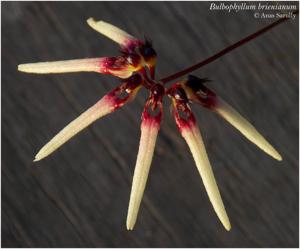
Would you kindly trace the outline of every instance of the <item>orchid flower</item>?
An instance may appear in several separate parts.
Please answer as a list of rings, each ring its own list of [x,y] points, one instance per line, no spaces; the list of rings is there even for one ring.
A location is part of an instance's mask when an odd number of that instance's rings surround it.
[[[136,222],[147,180],[163,113],[163,97],[167,96],[171,99],[172,112],[179,131],[189,147],[206,190],[210,201],[218,217],[226,230],[230,231],[231,225],[223,203],[217,183],[213,173],[201,134],[190,106],[192,104],[198,104],[220,115],[243,134],[247,138],[265,152],[280,162],[282,158],[273,146],[269,144],[255,128],[232,107],[204,85],[208,80],[192,76],[177,82],[168,88],[164,85],[168,82],[189,73],[215,60],[221,56],[262,34],[276,25],[286,20],[286,18],[282,18],[203,61],[191,67],[160,80],[155,80],[156,53],[151,43],[147,40],[143,41],[112,25],[103,21],[95,21],[92,17],[86,21],[90,27],[119,44],[121,55],[113,57],[93,58],[23,64],[18,66],[18,71],[42,74],[51,73],[88,72],[97,72],[103,74],[109,74],[120,78],[121,84],[103,97],[95,104],[70,123],[48,142],[36,155],[34,161],[38,161],[48,156],[83,129],[102,117],[113,112],[134,99],[139,90],[144,86],[151,93],[146,101],[142,116],[140,141],[133,179],[126,224],[128,230],[132,230]]]

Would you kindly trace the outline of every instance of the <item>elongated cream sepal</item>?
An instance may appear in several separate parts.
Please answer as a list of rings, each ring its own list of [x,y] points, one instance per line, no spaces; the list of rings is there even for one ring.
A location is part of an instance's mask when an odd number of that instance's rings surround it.
[[[156,140],[160,125],[160,121],[152,117],[148,117],[143,120],[141,126],[141,135],[138,154],[135,168],[134,173],[131,192],[126,225],[128,230],[133,230],[134,225],[135,225],[139,209],[143,195],[147,180],[153,156]]]
[[[126,46],[128,42],[129,42],[136,39],[135,38],[126,32],[115,26],[106,22],[99,20],[101,21],[96,21],[92,18],[89,18],[87,21],[88,25],[98,32],[102,34],[122,46]]]
[[[232,107],[227,103],[219,97],[218,97],[215,105],[214,110],[232,125],[241,132],[244,136],[270,156],[279,161],[281,161],[282,157],[270,143],[257,131],[253,125],[252,125],[244,118]]]
[[[189,126],[181,128],[181,133],[188,145],[190,149],[201,177],[209,198],[217,215],[227,231],[231,230],[231,225],[224,206],[217,184],[211,167],[201,135],[199,129],[194,123]]]
[[[89,58],[85,59],[80,59],[68,60],[48,62],[42,62],[22,64],[18,65],[18,70],[23,72],[30,73],[43,74],[56,73],[60,73],[83,72],[101,72],[102,70],[102,66],[103,58]]]
[[[84,112],[77,118],[70,123],[63,129],[44,146],[37,154],[34,161],[38,161],[46,157],[53,152],[70,139],[79,132],[98,119],[112,112],[115,108],[115,103],[114,99],[106,95],[94,105]]]

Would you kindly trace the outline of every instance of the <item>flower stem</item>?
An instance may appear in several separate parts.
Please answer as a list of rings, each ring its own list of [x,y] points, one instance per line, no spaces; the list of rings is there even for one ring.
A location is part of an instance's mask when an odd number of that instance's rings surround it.
[[[281,18],[265,27],[252,34],[233,44],[229,46],[215,54],[198,63],[194,64],[194,65],[176,73],[166,77],[160,80],[160,81],[164,83],[164,84],[175,79],[185,75],[199,68],[212,62],[231,51],[239,47],[271,29],[281,23],[289,19],[289,18],[285,17]],[[298,10],[292,13],[298,15]]]

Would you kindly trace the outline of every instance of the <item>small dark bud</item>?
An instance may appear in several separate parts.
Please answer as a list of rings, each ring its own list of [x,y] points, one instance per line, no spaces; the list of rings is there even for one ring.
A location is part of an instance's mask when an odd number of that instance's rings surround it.
[[[140,47],[140,52],[142,56],[143,56],[146,61],[153,58],[157,56],[156,52],[152,46],[151,41],[150,43],[147,39],[144,44]]]
[[[187,80],[185,84],[186,84],[186,86],[190,88],[195,92],[199,91],[200,89],[203,92],[205,92],[206,87],[203,84],[207,82],[208,82],[212,81],[207,78],[199,78],[195,76],[191,75],[189,75]]]
[[[203,106],[208,108],[212,108],[215,106],[216,98],[216,94],[205,86],[203,83],[210,81],[207,78],[201,79],[192,75],[189,75],[188,79],[185,83],[186,87],[190,88],[193,92],[194,96],[191,96],[191,101],[194,101],[201,104]]]

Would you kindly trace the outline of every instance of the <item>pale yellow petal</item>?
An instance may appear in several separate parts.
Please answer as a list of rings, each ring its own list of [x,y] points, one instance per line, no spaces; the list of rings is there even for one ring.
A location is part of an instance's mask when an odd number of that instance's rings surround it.
[[[83,72],[100,72],[103,58],[88,58],[86,59],[80,59],[68,60],[48,62],[42,62],[23,64],[18,65],[18,70],[23,72],[30,73],[42,74],[57,73]]]
[[[128,41],[132,40],[136,39],[135,38],[131,36],[131,35],[117,27],[113,25],[103,21],[96,21],[92,18],[89,18],[87,21],[88,25],[98,32],[109,38],[117,43],[121,45],[126,45]]]
[[[190,149],[201,177],[209,198],[217,215],[227,231],[231,230],[231,225],[223,203],[216,181],[209,161],[203,141],[199,129],[195,125],[191,127],[183,127],[181,131],[182,135],[186,141]]]
[[[134,225],[135,225],[139,209],[148,177],[149,171],[153,156],[156,140],[159,128],[159,123],[154,119],[144,120],[141,126],[141,135],[139,149],[135,169],[133,179],[131,192],[129,205],[126,225],[128,230],[133,230]]]
[[[53,152],[70,139],[79,132],[98,119],[110,113],[114,110],[114,101],[111,97],[105,96],[95,104],[70,123],[54,137],[39,151],[35,157],[34,161],[38,161],[44,158]]]
[[[215,108],[215,111],[237,129],[248,139],[269,155],[276,159],[276,160],[281,161],[282,159],[281,155],[277,152],[275,148],[257,131],[253,125],[252,125],[244,118],[232,107],[230,105],[220,98],[218,98],[217,104]]]

